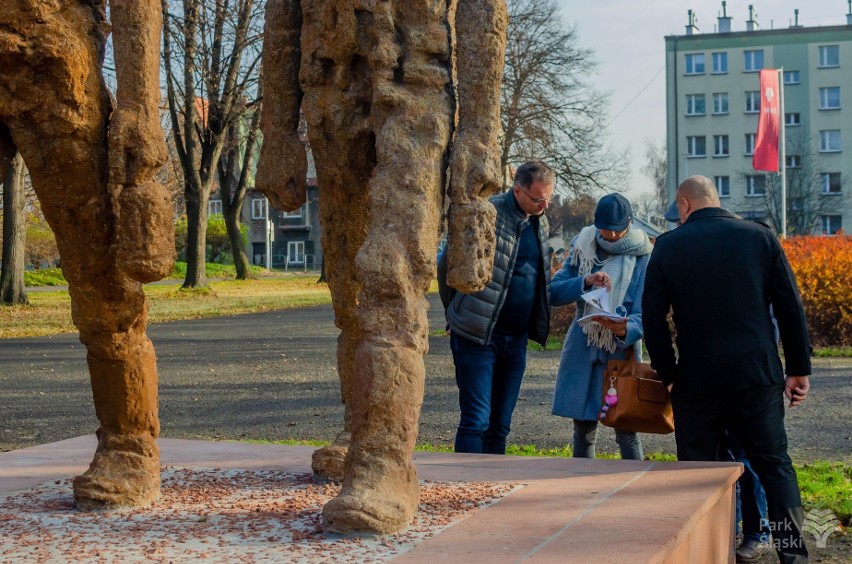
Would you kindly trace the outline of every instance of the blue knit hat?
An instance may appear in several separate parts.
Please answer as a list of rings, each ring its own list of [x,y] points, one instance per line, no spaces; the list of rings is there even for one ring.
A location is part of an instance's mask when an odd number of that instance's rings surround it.
[[[595,213],[595,219],[594,224],[596,228],[605,230],[622,231],[627,228],[632,218],[632,210],[629,202],[623,195],[616,193],[603,196],[599,201]]]
[[[680,218],[675,199],[670,205],[664,214],[664,219],[669,222],[676,223],[680,222]]]

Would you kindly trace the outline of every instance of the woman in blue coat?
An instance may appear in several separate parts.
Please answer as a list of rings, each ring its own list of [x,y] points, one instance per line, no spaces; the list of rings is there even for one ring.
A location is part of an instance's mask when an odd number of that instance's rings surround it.
[[[586,227],[572,241],[562,268],[554,277],[550,285],[552,305],[557,306],[577,302],[576,315],[568,330],[564,343],[555,387],[552,414],[574,419],[573,457],[594,458],[598,418],[602,404],[602,390],[604,374],[609,360],[624,359],[629,347],[634,347],[636,361],[641,360],[641,340],[643,333],[641,314],[641,305],[646,267],[653,247],[646,234],[632,225],[632,213],[629,201],[620,194],[609,194],[600,199],[596,208],[594,225]],[[586,302],[579,297],[596,287],[607,287],[610,291],[610,305],[613,310],[622,304],[627,318],[618,321],[602,318],[581,328],[576,321],[585,315]],[[615,429],[622,459],[642,459],[641,443],[637,433]]]

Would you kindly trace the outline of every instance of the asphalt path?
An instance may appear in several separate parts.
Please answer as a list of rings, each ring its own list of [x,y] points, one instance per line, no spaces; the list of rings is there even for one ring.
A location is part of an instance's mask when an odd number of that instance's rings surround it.
[[[161,435],[172,438],[233,440],[262,439],[298,439],[331,440],[341,427],[343,414],[335,365],[336,330],[330,305],[151,325],[148,332],[158,353]],[[0,452],[92,433],[97,429],[83,347],[75,334],[38,338],[0,340]],[[798,461],[821,459],[852,461],[852,360],[816,360],[811,395],[804,406],[788,411],[786,422],[792,456]],[[515,414],[510,442],[552,448],[570,444],[571,421],[549,414],[560,351],[529,351],[527,372]],[[419,443],[452,444],[459,411],[448,337],[432,336],[426,362],[426,391],[420,422]],[[674,452],[674,436],[641,435],[646,452]],[[612,429],[600,427],[598,451],[617,453]],[[431,296],[430,324],[433,331],[443,328],[443,314],[437,296]]]

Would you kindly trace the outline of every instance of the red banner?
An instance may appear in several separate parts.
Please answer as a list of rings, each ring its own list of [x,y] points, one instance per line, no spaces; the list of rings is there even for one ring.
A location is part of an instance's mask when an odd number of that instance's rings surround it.
[[[774,172],[779,172],[779,164],[778,159],[780,136],[780,116],[779,111],[780,95],[778,73],[776,69],[761,69],[760,74],[760,111],[753,157],[753,169]]]

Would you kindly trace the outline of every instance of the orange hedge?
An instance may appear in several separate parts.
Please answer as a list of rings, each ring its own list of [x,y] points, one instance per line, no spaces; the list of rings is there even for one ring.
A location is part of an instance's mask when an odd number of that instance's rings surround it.
[[[844,235],[841,231],[836,237],[810,236],[789,238],[781,242],[797,279],[807,318],[811,341],[814,346],[852,346],[852,237]]]

